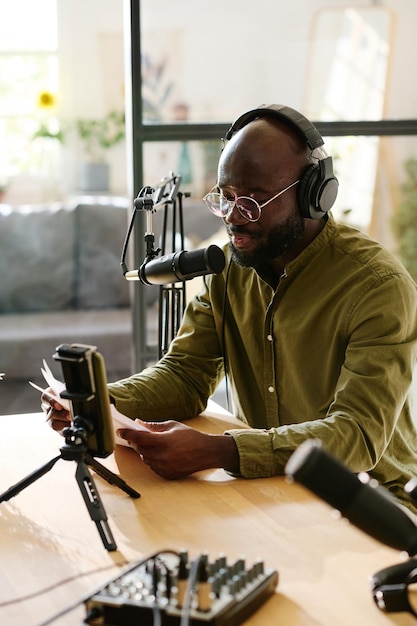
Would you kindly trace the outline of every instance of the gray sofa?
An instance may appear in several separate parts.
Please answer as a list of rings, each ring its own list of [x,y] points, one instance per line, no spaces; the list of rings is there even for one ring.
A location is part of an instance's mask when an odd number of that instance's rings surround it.
[[[109,378],[128,374],[131,370],[131,317],[129,287],[120,270],[120,256],[128,219],[128,207],[126,199],[85,197],[69,203],[46,206],[18,207],[0,206],[0,260],[1,274],[0,305],[0,371],[6,373],[2,386],[9,380],[39,379],[39,369],[44,357],[53,365],[52,355],[57,345],[66,342],[79,342],[97,345],[105,357]]]

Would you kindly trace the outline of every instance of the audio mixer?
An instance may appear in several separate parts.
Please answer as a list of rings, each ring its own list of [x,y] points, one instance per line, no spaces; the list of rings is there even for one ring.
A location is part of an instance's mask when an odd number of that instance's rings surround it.
[[[245,620],[273,594],[278,583],[278,571],[266,569],[261,560],[248,567],[244,559],[239,559],[229,564],[223,554],[211,562],[205,552],[192,561],[185,551],[164,550],[138,562],[110,581],[85,601],[87,615],[84,623],[94,625],[119,626],[157,626],[236,626]]]

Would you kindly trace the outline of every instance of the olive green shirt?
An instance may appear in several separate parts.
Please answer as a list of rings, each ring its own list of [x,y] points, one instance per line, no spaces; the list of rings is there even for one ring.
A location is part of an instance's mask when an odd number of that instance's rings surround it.
[[[379,244],[352,227],[338,224],[330,215],[325,227],[309,246],[289,264],[276,290],[252,268],[242,268],[229,261],[230,253],[226,247],[227,266],[222,274],[208,277],[203,290],[187,307],[181,328],[168,353],[159,363],[139,374],[108,386],[110,393],[122,414],[147,420],[186,419],[201,412],[227,369],[234,415],[253,428],[230,431],[239,449],[241,475],[250,479],[281,474],[291,454],[305,439],[314,438],[321,440],[326,450],[340,459],[354,472],[367,471],[402,500],[406,500],[403,491],[404,483],[417,473],[417,434],[408,396],[417,352],[417,287],[399,261]]]

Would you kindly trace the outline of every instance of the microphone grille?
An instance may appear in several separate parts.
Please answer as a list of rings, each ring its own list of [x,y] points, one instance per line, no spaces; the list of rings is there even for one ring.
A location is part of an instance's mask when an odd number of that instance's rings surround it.
[[[205,257],[206,255],[206,265],[209,270],[214,274],[218,274],[222,272],[225,266],[225,257],[223,252],[218,246],[214,245],[210,245],[206,250]]]

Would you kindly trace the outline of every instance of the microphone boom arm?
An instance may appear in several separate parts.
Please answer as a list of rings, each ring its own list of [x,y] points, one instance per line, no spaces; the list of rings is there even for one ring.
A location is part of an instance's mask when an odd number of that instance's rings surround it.
[[[167,207],[172,204],[172,251],[175,252],[177,241],[177,234],[179,234],[181,249],[184,249],[184,236],[182,206],[182,195],[180,188],[182,177],[171,172],[168,176],[162,179],[155,187],[143,187],[134,201],[134,209],[123,247],[120,265],[126,280],[140,280],[146,284],[152,284],[143,279],[146,275],[146,266],[161,253],[165,254],[167,227]],[[160,284],[159,291],[159,309],[158,332],[159,347],[158,354],[159,359],[167,351],[171,341],[177,333],[186,304],[185,279],[178,285],[172,285],[168,287]],[[137,212],[146,210],[146,231],[144,237],[146,248],[145,258],[138,270],[129,271],[126,262],[127,249]],[[153,231],[152,214],[163,207],[165,208],[161,241],[161,248],[155,248],[155,236]],[[179,233],[177,233],[177,212],[179,212]]]
[[[170,204],[175,206],[177,197],[180,193],[180,188],[182,177],[175,175],[171,172],[169,176],[165,177],[154,187],[146,186],[141,189],[134,201],[134,208],[126,237],[123,246],[120,264],[125,277],[129,271],[126,262],[126,257],[128,245],[136,217],[138,211],[146,210],[146,229],[144,237],[146,248],[145,258],[141,266],[140,271],[148,262],[153,260],[163,250],[160,248],[154,248],[155,236],[153,230],[153,221],[152,216],[157,210]],[[166,224],[163,235],[163,248],[165,245],[165,236]],[[182,231],[181,236],[183,245],[184,236]],[[181,217],[181,226],[182,224],[182,215]]]

